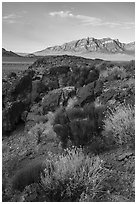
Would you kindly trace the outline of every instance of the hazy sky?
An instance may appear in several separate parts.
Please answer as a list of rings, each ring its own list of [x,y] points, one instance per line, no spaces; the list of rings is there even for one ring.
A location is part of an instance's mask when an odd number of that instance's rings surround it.
[[[23,2],[18,3],[12,2],[6,2],[2,4],[2,46],[8,50],[19,52],[32,52],[44,49],[49,46],[58,45],[69,41],[83,38],[88,37],[100,38],[107,37],[118,39],[122,42],[130,42],[135,40],[135,33],[134,29],[135,23],[135,6],[133,2],[127,3],[121,2],[100,3],[88,2],[90,3],[78,2],[77,3],[71,2],[67,3],[63,2],[50,2],[52,3],[44,2],[40,3],[32,2],[31,3]]]

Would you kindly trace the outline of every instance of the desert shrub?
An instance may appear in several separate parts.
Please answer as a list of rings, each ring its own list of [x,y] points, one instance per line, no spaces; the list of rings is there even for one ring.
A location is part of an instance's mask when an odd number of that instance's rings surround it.
[[[107,80],[108,74],[108,70],[104,70],[100,71],[99,79],[102,81],[105,80]]]
[[[91,158],[87,155],[85,156],[81,148],[77,148],[73,147],[72,149],[67,149],[64,154],[63,154],[59,156],[55,155],[51,155],[45,162],[46,167],[44,173],[45,171],[45,175],[42,178],[42,185],[44,189],[46,197],[46,201],[53,202],[69,201],[72,202],[79,201],[83,194],[88,194],[90,197],[90,201],[94,200],[94,199],[102,189],[102,183],[108,172],[103,166],[103,164],[99,157],[95,157]]]
[[[45,128],[45,123],[38,123],[33,127],[32,127],[28,133],[30,133],[28,134],[32,136],[33,135],[36,139],[36,143],[39,144],[40,142],[41,136],[44,131],[46,127]]]
[[[55,118],[55,114],[54,113],[49,111],[47,115],[46,115],[48,122],[51,122],[49,123],[53,124]]]
[[[128,73],[128,77],[135,77],[135,60],[132,60],[127,63],[125,65],[124,63],[124,67],[127,73]]]
[[[78,146],[82,145],[82,146],[86,144],[92,139],[94,132],[94,121],[91,121],[91,120],[87,118],[88,119],[80,119],[78,120],[76,119],[70,122],[70,129],[71,133],[70,138],[72,141],[74,145]]]
[[[88,104],[84,106],[84,111],[88,118],[94,122],[94,132],[98,133],[99,135],[103,129],[103,120],[105,116],[106,110],[106,106],[99,103],[98,104],[96,103],[90,103],[92,104]]]
[[[64,125],[68,123],[68,118],[66,114],[66,111],[64,107],[62,107],[58,109],[55,111],[55,117],[53,125],[54,124],[59,124]]]
[[[114,66],[113,68],[108,71],[108,80],[113,80],[122,79],[126,78],[127,74],[126,71],[123,67]]]
[[[23,191],[24,188],[29,185],[33,183],[36,183],[40,181],[40,174],[41,174],[43,170],[42,161],[37,160],[37,161],[31,163],[25,167],[24,167],[15,174],[12,180],[12,186],[13,190],[16,190]]]
[[[86,117],[85,113],[83,108],[77,107],[76,108],[74,107],[72,108],[67,110],[66,113],[70,121],[72,121],[74,119],[81,119]]]
[[[92,103],[93,104],[88,104],[83,107],[84,108],[76,107],[66,110],[63,108],[58,110],[55,114],[54,127],[54,131],[56,132],[62,143],[63,147],[67,147],[67,144],[68,140],[71,140],[75,146],[83,145],[82,146],[93,140],[93,136],[96,135],[100,136],[101,132],[103,129],[103,125],[104,113],[105,107],[101,105],[96,106]]]
[[[43,141],[53,140],[56,141],[56,134],[53,129],[53,125],[54,121],[55,118],[54,113],[50,112],[46,115],[47,119],[47,122],[45,123],[39,123],[35,125],[35,126],[30,129],[29,133],[30,137],[36,138],[34,139],[36,140],[35,143],[36,145]]]
[[[55,124],[54,126],[54,130],[56,133],[60,141],[63,148],[66,148],[67,147],[67,143],[69,138],[69,126],[67,125]]]
[[[92,70],[90,70],[86,78],[85,77],[86,81],[85,79],[85,84],[86,84],[96,81],[99,77],[99,71],[96,69]]]
[[[112,136],[113,134],[114,139],[117,144],[123,145],[127,144],[126,145],[134,147],[135,137],[135,112],[134,107],[122,105],[118,105],[114,110],[111,110],[108,114],[107,118],[104,121],[104,128],[106,133],[111,133],[108,135]]]

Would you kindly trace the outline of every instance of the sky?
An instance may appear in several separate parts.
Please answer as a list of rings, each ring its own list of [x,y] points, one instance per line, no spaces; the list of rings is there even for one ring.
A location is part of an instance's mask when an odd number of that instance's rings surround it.
[[[20,52],[31,53],[40,50],[42,50],[50,46],[59,45],[69,41],[81,39],[87,37],[93,37],[98,39],[106,37],[109,37],[113,39],[118,39],[122,42],[126,43],[130,42],[135,41],[135,4],[132,2],[3,2],[2,5],[2,45],[5,49],[14,51],[15,52]]]

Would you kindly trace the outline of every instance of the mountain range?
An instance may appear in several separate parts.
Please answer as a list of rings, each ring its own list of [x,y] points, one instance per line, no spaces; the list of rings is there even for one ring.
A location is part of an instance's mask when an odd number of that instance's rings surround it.
[[[118,39],[104,38],[100,39],[96,39],[92,37],[89,37],[85,38],[69,42],[62,45],[57,46],[49,47],[43,50],[33,53],[35,55],[40,55],[40,56],[56,54],[66,54],[64,53],[71,54],[91,54],[91,55],[96,53],[97,54],[117,54],[134,55],[135,53],[135,42],[127,43],[121,43]]]
[[[11,51],[7,51],[6,49],[2,48],[2,57],[19,57],[21,56]]]
[[[11,56],[18,57],[20,56],[31,57],[51,55],[63,55],[65,54],[70,55],[81,56],[87,58],[100,58],[106,60],[119,60],[123,61],[134,60],[135,58],[135,42],[127,43],[123,43],[118,40],[118,39],[107,38],[97,39],[92,37],[88,37],[86,38],[80,39],[65,43],[62,45],[58,45],[50,47],[48,47],[43,50],[34,52],[34,53],[23,54],[15,53],[11,51],[8,51],[3,48],[2,49],[2,56]]]

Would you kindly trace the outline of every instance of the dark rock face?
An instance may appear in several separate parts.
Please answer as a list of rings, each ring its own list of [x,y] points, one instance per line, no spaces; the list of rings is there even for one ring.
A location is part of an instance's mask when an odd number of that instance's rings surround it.
[[[101,95],[103,87],[103,83],[102,82],[97,80],[97,81],[87,84],[89,85],[84,86],[78,90],[77,94],[78,100],[81,105],[82,106],[87,103],[89,103],[94,102],[96,97],[100,95]]]
[[[31,102],[35,102],[36,101],[37,102],[41,100],[41,98],[40,93],[41,93],[43,89],[42,85],[41,80],[34,80],[36,81],[32,81],[32,85],[31,98]]]
[[[66,87],[64,88],[56,89],[52,91],[51,91],[46,95],[45,96],[42,100],[43,114],[44,114],[49,111],[55,111],[60,105],[64,105],[67,104],[68,99],[74,95],[75,95],[75,87]]]
[[[95,100],[94,97],[94,83],[91,83],[79,89],[78,93],[77,94],[78,99],[80,104],[83,105],[86,103],[91,102],[93,102]]]
[[[94,93],[95,97],[97,97],[101,95],[102,94],[103,86],[103,82],[101,80],[97,80],[96,82],[95,80],[95,84]]]
[[[3,95],[3,132],[12,131],[21,119],[21,115],[24,111],[28,109],[31,101],[32,80],[31,72],[25,72],[18,76],[17,79],[14,78],[10,80],[6,83],[4,84]]]
[[[54,90],[48,93],[42,100],[43,113],[46,113],[48,111],[55,111],[55,110],[59,105],[60,100],[62,92],[62,90],[58,89],[56,90]]]
[[[26,106],[24,102],[22,101],[13,101],[15,102],[11,102],[11,104],[3,110],[2,116],[3,118],[3,132],[7,132],[13,130],[16,126],[16,125],[21,119],[21,115],[24,110],[25,110]]]
[[[13,83],[13,85],[9,91],[9,96],[10,94],[13,99],[14,100],[24,98],[26,95],[26,93],[30,92],[32,88],[32,79],[30,75],[26,74],[20,78],[16,81],[15,82],[15,86]]]

